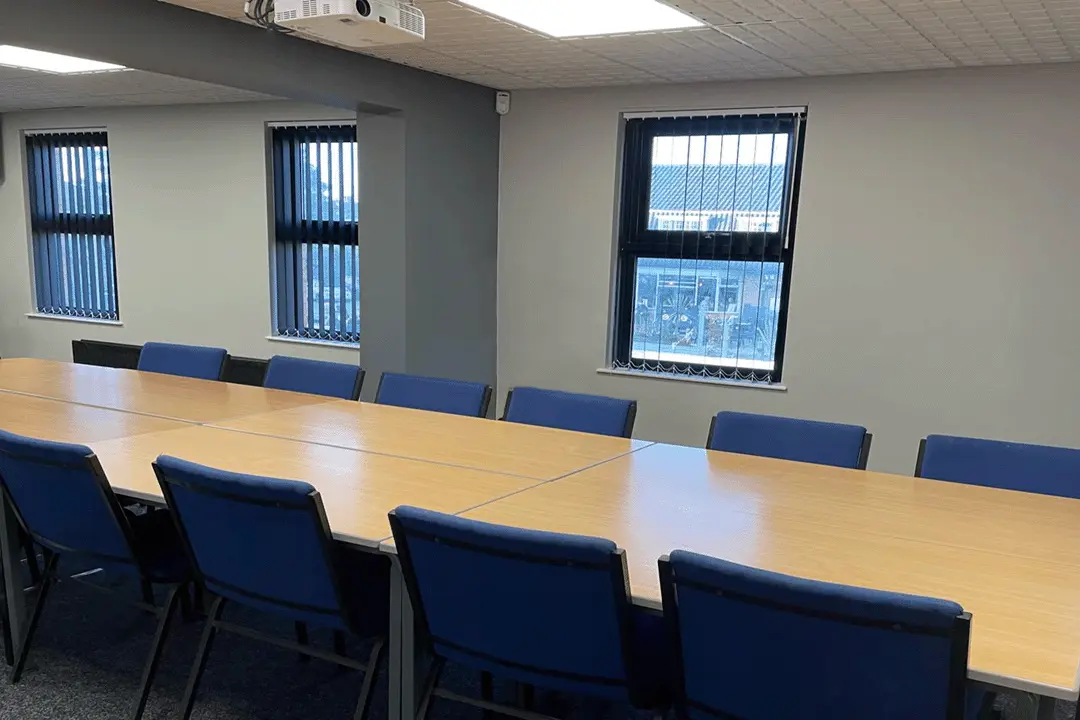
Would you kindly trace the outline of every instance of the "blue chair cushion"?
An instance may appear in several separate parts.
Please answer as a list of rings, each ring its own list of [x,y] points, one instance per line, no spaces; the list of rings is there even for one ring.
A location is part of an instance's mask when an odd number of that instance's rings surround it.
[[[728,411],[722,411],[715,416],[708,449],[756,456],[821,464],[845,468],[858,468],[866,431],[864,427],[858,426]]]
[[[926,438],[920,474],[926,478],[1072,498],[1080,498],[1080,450],[1058,447],[939,435],[931,435]]]
[[[223,372],[228,352],[221,348],[183,345],[166,343],[148,342],[141,349],[137,370],[208,380],[219,380]]]
[[[405,374],[385,372],[382,376],[375,403],[415,409],[478,417],[486,414],[490,392],[490,388],[487,384],[436,378],[431,378]]]
[[[358,399],[364,372],[359,366],[342,363],[313,360],[277,355],[269,361],[263,387],[352,400]]]
[[[511,392],[504,414],[504,419],[511,422],[619,437],[630,436],[632,414],[636,408],[636,402],[601,396],[572,393],[528,387],[515,387]]]

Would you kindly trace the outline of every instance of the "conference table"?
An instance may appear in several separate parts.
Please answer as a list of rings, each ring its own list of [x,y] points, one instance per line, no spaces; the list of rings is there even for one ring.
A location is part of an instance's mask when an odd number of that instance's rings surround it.
[[[661,607],[656,560],[674,549],[685,548],[765,569],[827,581],[953,599],[973,614],[968,678],[1016,694],[1022,717],[1053,718],[1054,699],[1077,700],[1080,647],[1080,501],[936,481],[708,451],[702,449],[599,436],[162,375],[30,359],[0,360],[0,429],[92,447],[117,492],[152,504],[163,502],[149,463],[163,453],[226,469],[305,480],[319,488],[335,538],[377,552],[395,553],[386,513],[400,504],[411,504],[474,519],[528,528],[609,537],[627,551],[632,600],[645,607]],[[395,560],[390,646],[391,720],[413,719],[422,663],[414,641],[411,607]],[[23,593],[11,585],[22,577],[11,509],[4,508],[0,538],[9,607],[15,626],[23,619]]]

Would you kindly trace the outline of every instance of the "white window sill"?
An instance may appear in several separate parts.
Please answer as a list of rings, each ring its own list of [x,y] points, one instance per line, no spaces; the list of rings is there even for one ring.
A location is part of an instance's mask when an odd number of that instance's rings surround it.
[[[57,321],[122,327],[123,323],[118,320],[114,320],[52,314],[31,312],[33,313],[26,313],[26,317],[31,319]]]
[[[346,342],[282,336],[271,335],[266,337],[267,340],[277,342],[337,348],[355,351],[359,351],[359,344]]]
[[[757,383],[746,381],[707,377],[686,376],[677,374],[613,368],[597,368],[596,373],[601,374],[681,382],[708,384],[758,390],[787,392],[787,386],[779,383]]]

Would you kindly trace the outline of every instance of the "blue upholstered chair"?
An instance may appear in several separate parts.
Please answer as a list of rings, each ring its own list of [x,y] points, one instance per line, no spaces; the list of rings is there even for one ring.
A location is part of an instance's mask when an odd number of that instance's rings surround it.
[[[319,493],[308,483],[226,472],[163,455],[153,465],[162,489],[200,582],[214,597],[182,702],[182,718],[189,719],[201,677],[205,669],[211,645],[219,631],[233,632],[364,672],[355,718],[360,720],[366,715],[389,626],[389,559],[384,555],[350,549],[333,541]],[[234,603],[293,620],[297,625],[298,643],[221,620],[227,603]],[[366,664],[343,655],[343,632],[375,640]],[[320,651],[306,644],[307,625],[333,630],[335,652]]]
[[[1058,447],[939,435],[930,435],[921,442],[915,476],[939,480],[1072,498],[1080,498],[1080,450]]]
[[[981,693],[965,694],[971,617],[955,602],[818,582],[759,570],[686,551],[676,551],[659,562],[664,611],[675,659],[675,703],[679,720],[703,720],[720,717],[762,720],[797,718],[805,720],[962,720],[968,712],[976,714],[985,698]]]
[[[851,425],[728,411],[722,411],[712,418],[706,449],[864,470],[868,461],[872,437],[864,427]]]
[[[143,347],[139,355],[138,370],[208,380],[221,380],[228,354],[226,349],[153,342],[148,342]]]
[[[383,372],[374,401],[379,404],[476,417],[487,417],[492,389],[487,384],[418,376],[399,373]]]
[[[659,702],[657,684],[665,672],[661,618],[631,608],[624,554],[611,540],[509,528],[403,506],[390,513],[391,527],[417,623],[419,638],[434,659],[417,718],[423,720],[434,696],[474,705],[474,700],[438,689],[443,664],[447,660],[506,679],[550,689],[614,701],[627,700],[640,707],[653,707]],[[491,702],[489,684],[482,689],[483,700]]]
[[[636,415],[637,402],[607,397],[527,387],[515,387],[508,392],[503,420],[511,422],[627,438],[631,437]]]
[[[32,439],[0,431],[0,484],[22,527],[43,550],[44,566],[40,588],[17,652],[11,676],[12,683],[20,679],[50,590],[56,580],[60,559],[101,563],[106,569],[128,572],[141,581],[144,602],[136,604],[157,614],[160,622],[143,673],[134,718],[141,718],[175,608],[189,603],[187,591],[192,576],[173,523],[166,511],[151,511],[141,515],[128,514],[120,506],[94,453],[89,447]],[[153,584],[169,585],[167,600],[161,608],[153,605]]]
[[[355,365],[306,359],[277,355],[270,359],[264,381],[264,387],[325,396],[358,401],[365,373],[363,369]]]

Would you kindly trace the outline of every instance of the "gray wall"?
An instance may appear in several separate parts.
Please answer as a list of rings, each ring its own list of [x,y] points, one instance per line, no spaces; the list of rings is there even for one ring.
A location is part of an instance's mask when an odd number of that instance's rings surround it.
[[[386,281],[361,296],[377,298],[362,307],[361,362],[415,372],[494,382],[499,123],[490,89],[285,36],[152,0],[34,0],[0,0],[0,41],[120,63],[130,67],[231,86],[383,117],[362,117],[359,128],[372,127],[375,142],[361,142],[361,190],[371,219],[367,230],[380,236],[374,256],[362,257],[361,282],[405,276],[395,288]],[[365,174],[363,155],[377,158],[378,170]]]
[[[1076,131],[1080,108],[1080,64],[933,74],[884,75],[716,85],[515,93],[513,112],[502,121],[499,238],[499,389],[525,383],[639,399],[637,437],[694,445],[703,443],[710,415],[723,408],[865,424],[875,435],[870,467],[910,474],[919,438],[928,433],[951,433],[1080,446],[1080,340],[1074,308],[1080,307],[1080,207]],[[784,376],[787,392],[596,374],[607,361],[620,110],[793,106],[806,104],[809,112]]]

